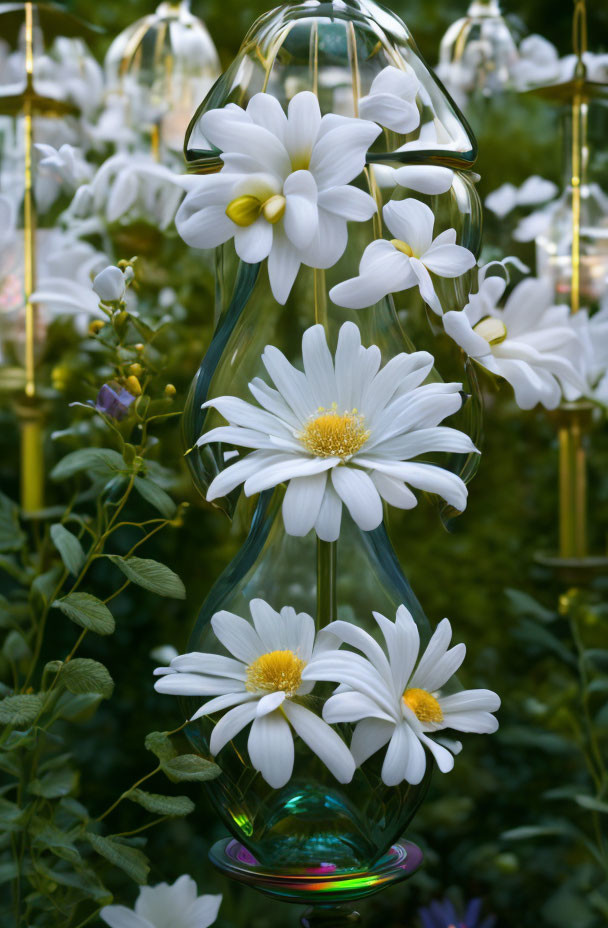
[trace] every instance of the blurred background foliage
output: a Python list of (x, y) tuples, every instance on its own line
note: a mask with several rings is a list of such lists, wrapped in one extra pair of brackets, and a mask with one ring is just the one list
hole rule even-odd
[[(502, 695), (501, 730), (493, 739), (469, 738), (452, 774), (437, 777), (409, 836), (424, 848), (427, 865), (413, 881), (362, 905), (370, 926), (414, 928), (417, 906), (448, 893), (457, 903), (478, 895), (504, 928), (594, 928), (608, 922), (606, 903), (602, 914), (601, 867), (575, 829), (594, 842), (595, 814), (571, 798), (590, 789), (584, 758), (584, 715), (590, 712), (606, 755), (608, 723), (605, 652), (608, 616), (602, 606), (607, 580), (596, 579), (583, 597), (564, 600), (567, 586), (535, 563), (535, 554), (556, 546), (557, 466), (555, 429), (544, 412), (520, 413), (508, 389), (487, 388), (483, 456), (466, 513), (445, 529), (431, 505), (392, 515), (391, 531), (404, 568), (433, 625), (447, 614), (470, 655), (461, 679), (464, 686), (490, 686)], [(88, 655), (108, 663), (117, 685), (113, 699), (103, 704), (93, 720), (79, 725), (75, 751), (91, 809), (102, 809), (149, 767), (143, 743), (146, 732), (174, 728), (181, 723), (175, 701), (159, 697), (152, 689), (152, 648), (169, 643), (184, 650), (201, 601), (243, 541), (242, 525), (230, 523), (195, 494), (179, 452), (179, 427), (171, 420), (159, 430), (158, 460), (177, 471), (171, 495), (190, 504), (182, 526), (151, 541), (148, 554), (176, 569), (187, 586), (186, 602), (165, 601), (132, 586), (116, 601), (117, 635), (89, 643)], [(266, 928), (297, 925), (298, 910), (270, 902), (219, 877), (207, 861), (208, 846), (224, 832), (200, 788), (187, 789), (198, 810), (150, 833), (146, 850), (152, 861), (151, 884), (190, 872), (203, 892), (223, 891), (221, 928)], [(211, 335), (213, 292), (211, 266), (167, 236), (140, 263), (141, 299), (153, 302), (160, 288), (170, 284), (181, 309), (163, 344), (166, 381), (176, 385), (178, 409)], [(481, 195), (507, 180), (517, 183), (534, 173), (559, 180), (559, 147), (553, 117), (535, 105), (507, 97), (473, 114), (480, 145)], [(67, 403), (94, 398), (104, 378), (92, 345), (58, 328), (49, 351), (56, 394), (50, 409), (54, 431), (70, 428), (76, 418)], [(267, 3), (238, 0), (194, 1), (192, 11), (204, 18), (226, 66), (254, 18), (271, 7)], [(426, 59), (434, 65), (442, 32), (466, 9), (458, 0), (395, 0), (393, 8), (405, 19)], [(508, 0), (504, 10), (530, 32), (540, 32), (566, 54), (571, 44), (571, 5), (563, 0)], [(155, 6), (144, 0), (73, 0), (63, 5), (103, 28), (94, 50), (100, 59), (113, 35)], [(605, 435), (595, 432), (590, 457), (591, 510), (594, 548), (605, 552), (608, 521), (608, 454)], [(0, 478), (4, 493), (17, 498), (16, 426), (11, 410), (0, 410)], [(608, 5), (590, 3), (590, 47), (600, 52), (608, 39)], [(588, 649), (600, 653), (589, 674), (598, 682), (588, 694), (572, 637), (572, 621)], [(71, 434), (46, 442), (49, 463), (77, 446)], [(58, 622), (49, 658), (72, 646), (72, 628)], [(427, 346), (430, 340), (425, 317), (406, 321), (413, 343)], [(131, 904), (135, 888), (114, 875), (116, 900)], [(541, 825), (548, 829), (521, 841), (505, 832)], [(124, 803), (122, 830), (137, 825), (137, 810)], [(107, 579), (100, 567), (90, 588), (100, 596)], [(132, 241), (116, 242), (118, 257), (131, 257)], [(519, 246), (518, 254), (533, 265), (531, 246)], [(440, 371), (450, 348), (436, 345)], [(488, 226), (488, 241), (499, 242), (499, 226)]]

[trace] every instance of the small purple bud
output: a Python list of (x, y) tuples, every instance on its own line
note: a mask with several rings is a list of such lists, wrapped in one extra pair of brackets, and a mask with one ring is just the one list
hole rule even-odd
[(105, 383), (101, 388), (96, 399), (95, 408), (100, 412), (108, 416), (117, 420), (121, 420), (125, 418), (128, 413), (129, 408), (136, 398), (130, 392), (116, 384), (117, 390)]

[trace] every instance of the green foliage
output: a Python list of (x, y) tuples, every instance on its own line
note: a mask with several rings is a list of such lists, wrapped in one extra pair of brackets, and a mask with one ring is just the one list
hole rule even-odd
[(163, 771), (172, 782), (193, 781), (205, 781), (216, 778), (220, 773), (220, 768), (214, 763), (194, 754), (185, 754), (161, 762), (161, 766)]
[(77, 592), (69, 594), (60, 600), (53, 602), (53, 607), (60, 609), (67, 617), (82, 627), (101, 635), (109, 635), (115, 631), (115, 621), (110, 611), (105, 604), (90, 594)]
[(183, 583), (175, 573), (165, 565), (152, 560), (135, 557), (123, 558), (116, 555), (108, 555), (109, 560), (117, 566), (130, 581), (158, 595), (185, 599), (186, 593)]

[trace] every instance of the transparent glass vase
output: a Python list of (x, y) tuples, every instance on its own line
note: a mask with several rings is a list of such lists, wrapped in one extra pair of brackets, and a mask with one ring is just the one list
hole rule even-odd
[[(367, 167), (355, 183), (375, 198), (379, 209), (369, 222), (349, 223), (347, 248), (336, 265), (327, 270), (301, 267), (285, 307), (272, 297), (266, 264), (240, 263), (231, 241), (216, 250), (216, 331), (192, 385), (183, 420), (187, 459), (195, 484), (204, 496), (212, 480), (234, 460), (235, 447), (217, 442), (197, 448), (199, 435), (225, 422), (215, 410), (201, 408), (208, 399), (229, 395), (252, 401), (248, 385), (255, 376), (268, 380), (261, 358), (265, 345), (276, 345), (293, 365), (301, 369), (302, 334), (313, 324), (323, 325), (330, 350), (334, 353), (341, 324), (355, 321), (364, 345), (378, 345), (384, 364), (399, 353), (416, 350), (401, 323), (426, 311), (415, 287), (400, 295), (398, 316), (392, 295), (358, 311), (346, 310), (331, 303), (331, 287), (357, 274), (364, 248), (383, 235), (382, 205), (413, 194), (386, 181), (387, 169), (405, 164), (441, 165), (455, 171), (451, 188), (441, 195), (415, 195), (434, 212), (434, 236), (453, 227), (458, 243), (477, 253), (480, 242), (481, 212), (471, 170), (477, 148), (469, 128), (419, 54), (407, 28), (397, 17), (368, 0), (335, 3), (290, 3), (262, 17), (247, 36), (237, 58), (212, 89), (190, 125), (185, 148), (192, 170), (209, 174), (222, 168), (221, 153), (210, 147), (199, 125), (203, 113), (233, 102), (243, 107), (257, 91), (276, 95), (285, 108), (297, 91), (310, 90), (317, 94), (322, 112), (353, 116), (376, 75), (388, 65), (414, 70), (420, 82), (421, 127), (404, 137), (384, 129), (367, 156)], [(264, 867), (316, 869), (329, 863), (337, 869), (370, 868), (407, 829), (428, 788), (434, 762), (428, 754), (426, 774), (421, 784), (387, 787), (381, 779), (382, 751), (365, 763), (349, 785), (341, 785), (300, 739), (296, 739), (294, 773), (285, 787), (273, 790), (249, 762), (246, 730), (217, 754), (223, 775), (207, 786), (217, 809), (230, 831)], [(373, 610), (394, 619), (397, 606), (405, 603), (418, 625), (423, 645), (429, 640), (430, 628), (392, 549), (384, 523), (373, 532), (362, 532), (344, 511), (339, 541), (320, 542), (313, 531), (301, 539), (286, 534), (280, 510), (284, 487), (280, 487), (248, 502), (238, 489), (215, 504), (229, 515), (252, 523), (246, 542), (210, 592), (202, 608), (187, 650), (223, 653), (209, 623), (216, 611), (227, 610), (247, 618), (251, 599), (263, 598), (276, 610), (289, 605), (314, 617), (319, 631), (336, 618), (348, 621), (378, 637)], [(481, 421), (474, 383), (465, 380), (462, 410), (448, 423), (478, 438)], [(436, 278), (435, 288), (445, 310), (462, 308), (473, 283), (467, 274), (455, 279)], [(186, 729), (197, 751), (207, 755), (215, 717), (192, 722)], [(469, 480), (474, 474), (478, 455), (441, 455), (440, 463)], [(306, 703), (319, 711), (335, 685), (318, 683)], [(200, 700), (185, 698), (183, 708), (189, 718), (200, 705)], [(340, 726), (343, 739), (350, 744), (350, 726)], [(429, 380), (442, 380), (438, 370), (432, 370)], [(431, 340), (436, 324), (427, 329)]]

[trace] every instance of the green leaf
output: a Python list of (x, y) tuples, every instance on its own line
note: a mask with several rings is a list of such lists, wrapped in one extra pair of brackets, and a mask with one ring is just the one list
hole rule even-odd
[(505, 593), (513, 610), (517, 614), (524, 615), (543, 623), (549, 623), (553, 621), (557, 618), (557, 612), (548, 609), (528, 594), (523, 591), (512, 588), (506, 588)]
[(36, 865), (36, 869), (52, 882), (77, 890), (96, 901), (99, 906), (112, 902), (112, 894), (100, 881), (92, 869), (80, 866), (77, 871), (53, 870), (46, 865), (43, 860), (39, 859)]
[(194, 754), (184, 754), (166, 761), (161, 762), (162, 769), (167, 776), (172, 782), (189, 781), (205, 781), (214, 779), (220, 775), (221, 771), (219, 767), (214, 763)]
[(152, 481), (146, 478), (140, 477), (136, 477), (134, 481), (135, 488), (144, 499), (160, 512), (163, 517), (170, 520), (175, 514), (177, 507), (172, 499), (162, 488)]
[(115, 631), (115, 621), (109, 609), (102, 601), (87, 593), (76, 592), (67, 595), (61, 599), (53, 602), (53, 607), (60, 609), (66, 616), (80, 626), (101, 635), (109, 635)]
[(126, 798), (138, 804), (148, 811), (152, 813), (169, 816), (185, 816), (189, 814), (194, 810), (195, 806), (191, 799), (186, 796), (169, 796), (150, 793), (139, 789), (135, 789), (130, 792)]
[(174, 747), (167, 732), (151, 732), (146, 736), (145, 743), (145, 748), (153, 753), (161, 761), (167, 761), (177, 756), (177, 752)]
[(88, 831), (85, 836), (95, 851), (115, 866), (119, 867), (138, 884), (145, 884), (150, 869), (148, 859), (143, 852), (135, 848), (125, 845), (110, 837), (104, 837)]
[(73, 694), (69, 692), (64, 692), (59, 699), (55, 708), (55, 711), (58, 716), (72, 722), (79, 723), (88, 721), (95, 713), (103, 698), (99, 693), (89, 693)]
[(76, 772), (67, 768), (63, 768), (58, 770), (53, 770), (41, 778), (37, 778), (32, 781), (29, 786), (29, 791), (33, 794), (44, 798), (51, 799), (63, 797), (68, 795), (74, 790), (77, 783), (78, 777)]
[(604, 814), (608, 814), (608, 803), (599, 800), (591, 796), (581, 794), (581, 795), (576, 796), (576, 803), (583, 808)]
[(94, 660), (86, 658), (75, 658), (64, 665), (60, 675), (60, 679), (64, 686), (73, 694), (99, 694), (105, 698), (109, 698), (112, 694), (114, 685), (111, 675), (104, 665)]
[(39, 695), (15, 695), (6, 697), (0, 702), (0, 723), (15, 725), (27, 725), (32, 723), (38, 715), (42, 708), (43, 704), (43, 697)]
[(108, 555), (109, 559), (119, 568), (128, 579), (140, 586), (158, 595), (180, 599), (185, 599), (186, 594), (184, 585), (180, 578), (167, 566), (154, 560), (135, 557), (124, 558), (117, 555)]
[(57, 564), (48, 571), (36, 577), (32, 583), (31, 588), (32, 593), (36, 593), (42, 599), (45, 604), (49, 601), (55, 592), (58, 583), (62, 574), (62, 570)]
[(21, 529), (18, 516), (19, 512), (18, 506), (4, 494), (0, 493), (0, 552), (18, 551), (24, 543), (26, 537)]
[(125, 469), (125, 463), (121, 455), (112, 449), (84, 448), (70, 453), (60, 460), (50, 473), (51, 478), (56, 481), (67, 479), (82, 471), (86, 470), (97, 476), (106, 476), (113, 472), (117, 472)]
[(7, 861), (0, 864), (0, 885), (11, 881), (16, 878), (19, 872), (17, 865), (15, 861)]
[(43, 820), (39, 820), (41, 827), (30, 829), (36, 833), (32, 844), (38, 848), (45, 850), (49, 850), (58, 857), (66, 860), (74, 864), (79, 863), (82, 859), (80, 854), (70, 837), (60, 829), (54, 825)]
[(543, 826), (523, 826), (508, 830), (502, 833), (502, 837), (507, 840), (526, 840), (539, 837), (562, 836), (566, 836), (571, 837), (579, 832), (574, 827), (564, 823), (560, 824)]
[(8, 633), (3, 646), (2, 652), (8, 660), (15, 663), (29, 657), (31, 653), (29, 646), (21, 633), (14, 629)]
[(51, 526), (50, 533), (53, 543), (59, 552), (66, 568), (72, 575), (77, 576), (79, 573), (85, 560), (85, 555), (78, 538), (69, 531), (62, 524), (58, 523)]

